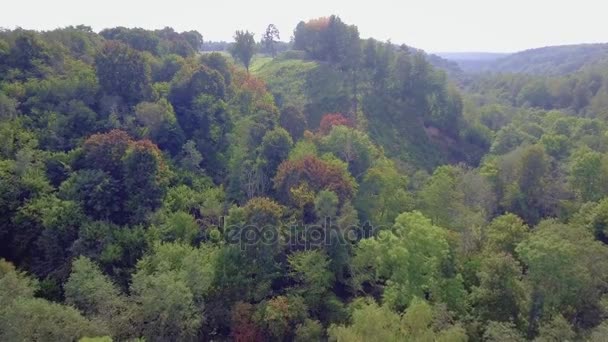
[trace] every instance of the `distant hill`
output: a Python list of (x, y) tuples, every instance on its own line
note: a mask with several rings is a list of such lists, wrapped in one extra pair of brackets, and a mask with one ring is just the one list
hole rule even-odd
[(543, 75), (563, 75), (577, 71), (586, 66), (608, 59), (608, 44), (588, 44), (553, 46), (527, 50), (511, 54), (489, 53), (437, 53), (443, 58), (455, 62), (464, 72), (471, 73), (488, 72), (505, 73), (521, 73)]
[(505, 53), (483, 52), (440, 52), (438, 53), (433, 53), (445, 59), (455, 61), (487, 61), (499, 59), (510, 55), (510, 53)]
[(491, 67), (492, 63), (498, 60), (506, 57), (510, 55), (509, 53), (476, 52), (444, 52), (434, 54), (444, 59), (456, 64), (464, 73), (476, 73), (484, 71)]
[(608, 58), (608, 44), (581, 44), (579, 45), (570, 45), (546, 47), (528, 50), (523, 51), (498, 60), (491, 65), (491, 71), (502, 72), (509, 72), (552, 75), (562, 75), (580, 70), (584, 66), (597, 63)]

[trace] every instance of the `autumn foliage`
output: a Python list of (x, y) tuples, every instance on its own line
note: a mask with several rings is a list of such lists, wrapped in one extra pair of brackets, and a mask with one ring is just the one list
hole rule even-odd
[(272, 113), (278, 117), (278, 110), (275, 105), (273, 97), (268, 91), (266, 84), (260, 79), (244, 72), (235, 71), (234, 78), (235, 92), (235, 96), (239, 98), (239, 102), (247, 105), (242, 109), (248, 112), (253, 112), (261, 110)]
[(307, 22), (306, 25), (308, 28), (319, 31), (326, 29), (329, 25), (330, 21), (330, 17), (319, 17), (321, 18), (312, 19)]
[(352, 197), (355, 189), (354, 182), (340, 166), (328, 163), (314, 156), (307, 156), (301, 159), (293, 161), (289, 160), (284, 162), (279, 166), (276, 177), (274, 179), (276, 189), (283, 198), (293, 201), (291, 189), (300, 186), (304, 183), (308, 184), (311, 190), (317, 192), (321, 190), (329, 190), (335, 192), (342, 200), (347, 199)]
[(114, 176), (122, 172), (122, 161), (126, 154), (134, 152), (150, 154), (157, 160), (159, 169), (163, 170), (165, 167), (160, 149), (154, 143), (147, 139), (136, 141), (131, 138), (128, 133), (122, 130), (115, 129), (107, 133), (101, 133), (90, 136), (83, 144), (83, 160), (86, 167), (100, 169)]
[(84, 164), (89, 167), (93, 167), (104, 171), (114, 176), (118, 176), (122, 170), (121, 160), (127, 150), (133, 142), (130, 136), (124, 131), (115, 129), (107, 133), (95, 134), (89, 137), (84, 143), (83, 148)]
[(351, 120), (342, 114), (338, 113), (330, 113), (324, 115), (321, 120), (319, 130), (321, 134), (327, 134), (331, 131), (333, 127), (338, 126), (343, 126), (352, 127), (354, 126)]
[(248, 303), (238, 302), (232, 308), (231, 322), (232, 327), (231, 331), (232, 337), (235, 342), (251, 342), (262, 341), (264, 340), (262, 332), (260, 330), (256, 325), (253, 319), (254, 310), (254, 306)]
[(250, 199), (244, 207), (246, 217), (249, 224), (272, 225), (277, 225), (282, 217), (284, 208), (273, 200), (265, 197), (258, 197)]

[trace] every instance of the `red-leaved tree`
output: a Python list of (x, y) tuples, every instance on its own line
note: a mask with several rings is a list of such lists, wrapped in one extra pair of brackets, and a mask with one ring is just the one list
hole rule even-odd
[(311, 190), (315, 192), (322, 190), (329, 190), (335, 192), (342, 201), (352, 197), (355, 190), (355, 183), (351, 176), (343, 169), (338, 165), (332, 164), (313, 156), (308, 156), (298, 160), (287, 160), (280, 165), (274, 179), (275, 187), (283, 200), (293, 202), (291, 189), (306, 183)]
[(324, 115), (321, 120), (319, 130), (323, 135), (327, 134), (331, 131), (334, 126), (340, 126), (340, 125), (344, 126), (353, 127), (354, 126), (351, 120), (342, 114), (338, 113), (330, 113)]

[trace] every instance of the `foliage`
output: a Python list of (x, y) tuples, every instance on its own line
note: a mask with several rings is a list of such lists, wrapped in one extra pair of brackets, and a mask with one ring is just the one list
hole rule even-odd
[(294, 161), (287, 160), (280, 165), (274, 180), (276, 188), (283, 198), (292, 200), (290, 192), (293, 188), (305, 183), (309, 185), (313, 191), (318, 191), (325, 189), (335, 192), (342, 201), (352, 197), (354, 193), (354, 182), (350, 176), (339, 165), (331, 164), (316, 157), (312, 156), (307, 156), (302, 159)]
[(206, 42), (195, 32), (118, 27), (96, 32), (84, 25), (39, 32), (17, 28), (0, 31), (0, 340), (127, 341), (131, 340), (288, 341), (514, 341), (603, 340), (607, 330), (608, 236), (608, 88), (604, 44), (540, 49), (512, 55), (484, 65), (511, 73), (470, 74), (451, 62), (404, 45), (359, 38), (358, 28), (333, 15), (297, 24), (292, 42), (280, 42), (277, 27), (269, 25), (259, 45), (249, 31), (237, 31), (234, 42)]
[(241, 61), (249, 73), (249, 69), (250, 63), (254, 53), (255, 45), (254, 35), (248, 31), (239, 31), (237, 30), (234, 37), (235, 43), (232, 48), (231, 53), (233, 57)]

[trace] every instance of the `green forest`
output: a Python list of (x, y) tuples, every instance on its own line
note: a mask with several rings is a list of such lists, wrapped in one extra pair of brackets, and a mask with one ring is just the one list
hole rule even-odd
[(359, 29), (334, 15), (300, 22), (294, 29), (269, 26), (265, 32), (235, 31), (234, 42), (204, 41), (204, 32), (115, 27), (96, 32), (89, 26), (71, 26), (43, 32), (18, 28), (0, 30), (0, 341), (342, 341), (553, 341), (607, 341), (608, 328), (608, 44), (541, 48), (460, 64), (409, 46), (360, 37)]

